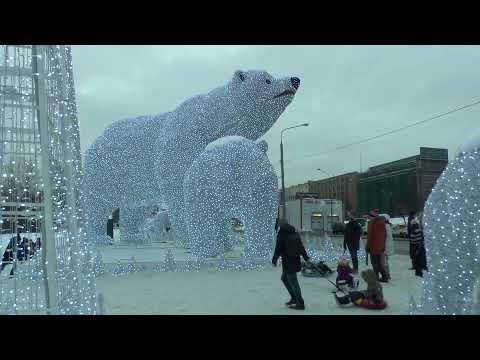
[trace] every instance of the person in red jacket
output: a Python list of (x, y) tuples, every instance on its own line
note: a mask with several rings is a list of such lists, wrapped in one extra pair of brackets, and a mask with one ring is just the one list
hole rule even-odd
[(385, 251), (385, 243), (387, 234), (386, 231), (386, 221), (384, 217), (379, 216), (379, 210), (373, 210), (368, 214), (369, 218), (367, 236), (366, 252), (370, 254), (373, 270), (377, 277), (377, 280), (381, 282), (388, 282), (388, 277), (385, 270), (382, 265), (382, 257)]

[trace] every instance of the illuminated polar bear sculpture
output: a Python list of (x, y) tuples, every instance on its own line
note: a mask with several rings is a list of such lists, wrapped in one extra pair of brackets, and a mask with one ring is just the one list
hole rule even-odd
[(244, 252), (246, 258), (254, 258), (270, 256), (278, 207), (278, 181), (275, 171), (266, 154), (267, 146), (265, 140), (258, 143), (242, 137), (230, 136), (218, 140), (208, 145), (205, 150), (193, 163), (184, 178), (184, 187), (186, 214), (189, 220), (187, 224), (188, 237), (192, 246), (192, 254), (200, 258), (216, 256), (230, 250), (232, 246), (232, 232), (231, 219), (236, 218), (241, 220), (245, 227), (244, 238)]
[(155, 242), (166, 241), (168, 236), (165, 229), (170, 228), (170, 222), (168, 216), (168, 211), (164, 210), (159, 210), (156, 214), (147, 218), (144, 223), (143, 226), (144, 239), (149, 243)]
[(424, 212), (425, 240), (429, 272), (424, 275), (423, 290), (420, 303), (416, 305), (411, 313), (430, 314), (480, 314), (479, 293), (480, 265), (480, 131), (476, 132), (460, 148), (454, 160), (450, 162), (438, 180), (427, 201)]
[(291, 77), (276, 79), (264, 71), (236, 71), (232, 79), (225, 85), (214, 89), (208, 93), (190, 98), (170, 112), (157, 115), (151, 115), (117, 121), (107, 128), (96, 140), (86, 152), (84, 184), (85, 194), (85, 204), (89, 222), (87, 230), (89, 238), (100, 243), (105, 243), (106, 220), (114, 207), (120, 207), (120, 231), (123, 241), (139, 242), (143, 240), (137, 226), (130, 227), (125, 225), (130, 223), (127, 218), (136, 218), (134, 204), (150, 201), (157, 203), (166, 203), (173, 229), (184, 246), (188, 246), (185, 235), (183, 180), (185, 173), (198, 155), (203, 151), (208, 144), (220, 137), (238, 135), (255, 141), (270, 129), (293, 99), (300, 83), (299, 78)]

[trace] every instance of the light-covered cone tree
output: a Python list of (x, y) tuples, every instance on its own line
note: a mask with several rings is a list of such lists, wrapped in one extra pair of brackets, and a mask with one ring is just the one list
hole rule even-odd
[(479, 314), (478, 309), (475, 305), (476, 292), (475, 287), (480, 277), (480, 131), (476, 132), (460, 149), (455, 158), (448, 165), (437, 182), (425, 205), (424, 216), (425, 242), (429, 272), (425, 275), (423, 283), (423, 290), (416, 314), (440, 314), (444, 315)]
[(172, 249), (168, 249), (166, 254), (165, 257), (165, 270), (168, 271), (176, 271), (177, 267), (177, 265), (172, 251), (170, 250)]
[(335, 262), (339, 259), (340, 255), (340, 253), (338, 249), (336, 249), (330, 236), (329, 235), (325, 235), (323, 242), (322, 250), (321, 252), (322, 260), (328, 262)]

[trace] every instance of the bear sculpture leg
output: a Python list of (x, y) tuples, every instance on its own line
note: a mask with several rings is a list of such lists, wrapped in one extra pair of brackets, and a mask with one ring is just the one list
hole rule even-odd
[(144, 221), (145, 215), (143, 207), (132, 205), (125, 205), (120, 207), (120, 236), (121, 242), (133, 244), (143, 244), (145, 241), (143, 232), (140, 228)]
[(274, 226), (277, 215), (278, 203), (277, 178), (265, 179), (258, 179), (257, 185), (253, 186), (251, 200), (248, 207), (244, 208), (242, 216), (245, 220), (245, 232), (244, 236), (245, 250), (245, 258), (266, 258), (272, 254), (272, 238), (274, 234)]
[(98, 245), (105, 245), (112, 242), (113, 239), (107, 235), (107, 222), (110, 215), (111, 217), (114, 206), (110, 204), (105, 201), (99, 199), (95, 199), (91, 196), (87, 196), (85, 203), (85, 209), (88, 216), (87, 236), (90, 241)]

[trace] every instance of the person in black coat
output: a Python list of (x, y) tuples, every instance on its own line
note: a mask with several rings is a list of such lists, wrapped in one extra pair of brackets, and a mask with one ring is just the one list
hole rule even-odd
[(352, 214), (349, 214), (349, 221), (345, 227), (343, 249), (344, 247), (344, 252), (348, 248), (352, 260), (353, 268), (353, 273), (356, 274), (358, 273), (358, 257), (357, 253), (359, 249), (360, 239), (363, 231), (361, 226), (355, 219)]
[(409, 253), (411, 260), (412, 265), (410, 269), (408, 270), (413, 270), (415, 269), (414, 258), (415, 258), (414, 249), (412, 238), (412, 222), (415, 218), (416, 217), (416, 213), (412, 211), (409, 215), (407, 225), (407, 235), (409, 239)]
[(309, 262), (309, 258), (299, 236), (294, 227), (285, 222), (282, 221), (277, 235), (276, 246), (272, 260), (272, 264), (276, 267), (279, 256), (282, 258), (282, 274), (281, 279), (290, 295), (291, 299), (285, 304), (290, 308), (298, 310), (304, 310), (305, 308), (304, 300), (302, 297), (300, 288), (297, 277), (297, 272), (301, 271), (301, 264), (300, 255), (304, 258), (305, 261)]
[(412, 261), (416, 276), (423, 277), (423, 270), (428, 271), (426, 255), (426, 251), (424, 241), (424, 237), (422, 229), (420, 223), (415, 216), (411, 221), (411, 227), (410, 240)]

